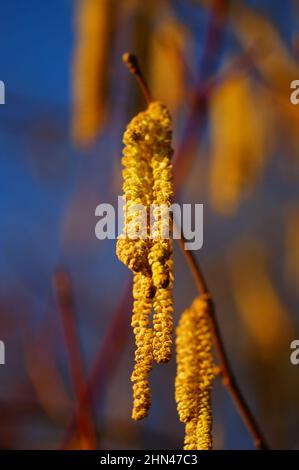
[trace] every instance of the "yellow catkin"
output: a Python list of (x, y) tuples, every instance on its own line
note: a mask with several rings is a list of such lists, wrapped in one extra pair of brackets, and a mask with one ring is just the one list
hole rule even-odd
[(186, 423), (185, 429), (184, 446), (184, 450), (197, 450), (197, 420), (196, 418), (192, 418), (191, 420)]
[(76, 8), (76, 18), (75, 25), (76, 43), (73, 61), (73, 111), (72, 134), (74, 142), (78, 145), (86, 145), (92, 142), (98, 132), (105, 115), (105, 97), (106, 93), (105, 88), (106, 77), (107, 45), (109, 31), (110, 9), (109, 0), (78, 0)]
[(151, 114), (156, 123), (157, 129), (155, 133), (155, 138), (152, 147), (153, 156), (152, 154), (151, 164), (153, 175), (153, 199), (152, 199), (154, 218), (152, 229), (152, 243), (148, 259), (151, 267), (154, 286), (157, 288), (156, 295), (154, 301), (155, 314), (153, 319), (154, 329), (154, 335), (153, 352), (156, 362), (161, 363), (168, 362), (171, 356), (172, 334), (173, 300), (172, 302), (173, 267), (171, 259), (172, 255), (172, 243), (171, 239), (172, 231), (172, 221), (169, 213), (169, 209), (173, 200), (173, 188), (171, 156), (172, 158), (171, 137), (172, 139), (170, 117), (166, 107), (162, 107), (158, 102), (152, 106)]
[(154, 300), (154, 307), (155, 313), (153, 319), (154, 330), (153, 349), (154, 358), (157, 363), (163, 363), (168, 362), (171, 356), (172, 346), (173, 320), (173, 304), (172, 289), (173, 285), (172, 260), (169, 260), (168, 263), (170, 275), (169, 282), (167, 288), (157, 288)]
[[(132, 376), (134, 401), (132, 415), (134, 419), (141, 419), (146, 416), (150, 405), (149, 375), (152, 365), (153, 355), (157, 362), (167, 362), (171, 357), (173, 304), (172, 295), (173, 277), (172, 244), (171, 239), (163, 239), (165, 235), (171, 237), (171, 225), (169, 211), (173, 196), (171, 155), (171, 120), (166, 107), (158, 102), (152, 102), (147, 110), (136, 115), (129, 124), (124, 135), (123, 169), (123, 186), (125, 201), (125, 215), (124, 232), (117, 241), (117, 257), (134, 272), (134, 284), (133, 293), (134, 301), (132, 325), (134, 330), (136, 343), (135, 366)], [(156, 311), (153, 320), (154, 330), (150, 325), (150, 315), (153, 306)], [(145, 224), (139, 206), (146, 208), (146, 219)]]
[(172, 252), (172, 246), (170, 237), (165, 238), (165, 233), (171, 233), (171, 225), (169, 215), (169, 209), (173, 200), (173, 192), (172, 169), (171, 159), (172, 155), (171, 140), (172, 136), (171, 131), (171, 123), (169, 114), (166, 107), (162, 107), (158, 102), (152, 105), (151, 113), (156, 123), (156, 127), (152, 144), (152, 155), (151, 164), (153, 175), (153, 198), (152, 200), (154, 216), (152, 231), (153, 242), (149, 256), (149, 260), (152, 270), (154, 284), (157, 288), (162, 287), (167, 287), (169, 280), (169, 271), (167, 263), (171, 256)]
[(259, 105), (261, 99), (260, 90), (251, 79), (241, 74), (234, 74), (223, 81), (213, 91), (210, 102), (211, 138), (210, 197), (213, 208), (218, 212), (227, 215), (234, 213), (238, 208), (242, 200), (248, 196), (258, 181), (265, 164), (267, 153), (266, 139), (267, 127), (263, 118)]
[(123, 174), (123, 188), (125, 199), (125, 206), (124, 208), (125, 220), (124, 234), (120, 236), (117, 245), (117, 257), (123, 262), (134, 272), (149, 271), (148, 262), (149, 243), (148, 224), (144, 227), (140, 227), (142, 220), (139, 206), (148, 207), (152, 191), (152, 173), (150, 167), (151, 152), (147, 140), (150, 128), (150, 114), (146, 111), (135, 116), (129, 124), (124, 135), (123, 141), (125, 145), (123, 152), (122, 163), (124, 167)]
[(175, 385), (175, 396), (177, 404), (177, 408), (180, 420), (186, 424), (185, 442), (184, 446), (185, 450), (208, 450), (212, 448), (212, 414), (211, 399), (212, 385), (214, 377), (214, 363), (212, 353), (212, 341), (208, 311), (209, 307), (209, 300), (197, 297), (190, 308), (186, 309), (181, 318), (177, 330), (176, 344), (177, 348), (177, 373)]
[(152, 308), (152, 283), (151, 278), (140, 273), (134, 275), (133, 296), (134, 300), (132, 321), (131, 323), (135, 336), (136, 347), (135, 356), (135, 365), (131, 379), (133, 383), (133, 404), (132, 419), (139, 420), (146, 416), (150, 407), (151, 401), (151, 397), (149, 381), (149, 376), (152, 366), (152, 331), (150, 327), (150, 316)]
[(149, 71), (150, 87), (154, 96), (159, 99), (161, 97), (167, 104), (172, 113), (176, 112), (183, 102), (185, 94), (185, 76), (186, 66), (182, 57), (185, 56), (189, 39), (187, 29), (179, 22), (167, 11), (165, 17), (156, 27), (151, 37), (149, 46), (150, 56), (150, 67)]
[(283, 349), (289, 338), (293, 327), (290, 318), (290, 314), (281, 298), (279, 291), (276, 287), (271, 275), (271, 267), (268, 260), (266, 247), (258, 241), (245, 239), (234, 243), (229, 253), (229, 276), (231, 283), (231, 290), (234, 301), (246, 330), (254, 342), (254, 348), (258, 352), (260, 359), (271, 363), (273, 357), (277, 357)]

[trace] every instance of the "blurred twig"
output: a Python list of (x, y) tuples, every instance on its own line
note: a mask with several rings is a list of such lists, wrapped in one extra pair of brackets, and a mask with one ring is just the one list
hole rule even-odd
[(85, 382), (79, 342), (76, 329), (74, 305), (71, 289), (70, 280), (68, 275), (64, 270), (60, 270), (55, 273), (54, 280), (62, 323), (69, 361), (70, 371), (77, 403), (77, 410), (76, 415), (81, 444), (84, 449), (92, 449), (96, 448), (96, 442), (95, 427), (92, 421), (92, 413), (85, 395)]
[[(121, 356), (126, 343), (129, 331), (129, 323), (128, 319), (131, 308), (131, 282), (128, 282), (111, 322), (102, 342), (101, 342), (97, 353), (89, 376), (83, 391), (82, 395), (86, 403), (90, 404), (96, 389), (98, 392), (96, 396), (98, 403), (106, 390), (108, 380), (113, 374)], [(66, 433), (60, 447), (65, 449), (72, 437), (76, 422), (74, 416), (67, 427)]]
[(196, 131), (201, 130), (204, 124), (206, 113), (206, 95), (207, 81), (213, 72), (214, 67), (221, 44), (221, 40), (225, 23), (226, 14), (230, 3), (230, 0), (214, 0), (209, 17), (202, 57), (199, 69), (199, 76), (194, 90), (191, 96), (191, 103), (182, 136), (175, 155), (175, 162), (176, 170), (174, 176), (174, 183), (176, 191), (182, 184), (191, 165), (192, 161), (192, 152), (195, 140), (193, 135), (196, 135), (196, 141), (199, 139)]
[(223, 385), (226, 387), (232, 398), (236, 406), (243, 421), (253, 438), (255, 447), (261, 450), (268, 450), (270, 449), (254, 416), (239, 387), (231, 368), (230, 364), (224, 345), (217, 319), (214, 305), (206, 280), (192, 252), (185, 249), (185, 241), (182, 233), (182, 237), (178, 240), (183, 253), (187, 260), (199, 293), (199, 294), (209, 299), (209, 315), (211, 322), (216, 351), (220, 362)]

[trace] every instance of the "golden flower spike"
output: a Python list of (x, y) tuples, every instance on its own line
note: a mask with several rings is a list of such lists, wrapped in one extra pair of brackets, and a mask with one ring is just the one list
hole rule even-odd
[(112, 20), (112, 15), (111, 2), (108, 0), (86, 0), (76, 2), (75, 34), (76, 38), (76, 43), (73, 60), (72, 86), (73, 92), (73, 106), (72, 137), (75, 144), (83, 147), (93, 143), (97, 135), (101, 129), (105, 121), (107, 108), (106, 98), (107, 94), (106, 90), (107, 84), (107, 67), (109, 44), (109, 38), (110, 24)]
[(150, 327), (150, 316), (152, 308), (152, 283), (151, 278), (146, 276), (141, 273), (134, 274), (133, 295), (134, 301), (132, 321), (131, 323), (135, 336), (136, 347), (135, 356), (135, 364), (131, 379), (133, 383), (133, 404), (132, 419), (139, 420), (147, 416), (151, 403), (151, 395), (149, 381), (149, 374), (152, 368), (152, 331)]
[(155, 127), (152, 140), (152, 154), (151, 165), (154, 183), (153, 188), (153, 212), (152, 243), (148, 258), (152, 273), (153, 283), (157, 290), (154, 301), (155, 314), (153, 319), (154, 331), (153, 354), (157, 363), (164, 363), (169, 361), (171, 356), (172, 340), (172, 333), (173, 301), (172, 296), (173, 274), (172, 251), (172, 220), (170, 216), (169, 209), (173, 200), (173, 192), (172, 169), (171, 159), (172, 155), (171, 138), (171, 121), (167, 108), (159, 103), (152, 103), (149, 108)]
[(148, 257), (149, 246), (148, 227), (139, 227), (142, 222), (141, 218), (140, 207), (148, 207), (150, 201), (152, 189), (152, 176), (149, 164), (150, 154), (150, 150), (146, 143), (145, 138), (149, 128), (149, 118), (146, 112), (138, 114), (129, 124), (125, 133), (123, 141), (125, 145), (123, 152), (122, 163), (124, 167), (123, 174), (123, 189), (125, 197), (125, 206), (124, 208), (125, 220), (124, 234), (120, 236), (117, 245), (117, 255), (121, 261), (129, 267), (134, 272), (149, 272)]
[(172, 346), (173, 320), (173, 299), (172, 294), (173, 280), (172, 267), (173, 263), (171, 259), (169, 259), (167, 268), (169, 271), (169, 282), (167, 288), (157, 288), (154, 300), (154, 309), (155, 311), (153, 319), (154, 330), (153, 351), (154, 358), (157, 363), (163, 363), (168, 362), (171, 356)]
[[(118, 238), (117, 245), (117, 256), (135, 273), (133, 294), (134, 298), (133, 316), (132, 323), (134, 330), (136, 341), (135, 368), (132, 376), (134, 397), (133, 414), (133, 419), (140, 419), (147, 415), (150, 404), (150, 393), (148, 379), (152, 364), (153, 353), (157, 362), (166, 362), (170, 359), (172, 342), (172, 316), (173, 312), (172, 289), (173, 282), (172, 265), (172, 249), (171, 240), (163, 238), (164, 226), (169, 223), (169, 207), (172, 201), (172, 184), (170, 159), (172, 154), (171, 145), (170, 119), (166, 108), (159, 103), (154, 102), (149, 105), (148, 109), (134, 117), (128, 126), (124, 136), (125, 148), (123, 154), (123, 188), (125, 196), (125, 233)], [(150, 206), (154, 204), (163, 206), (155, 220), (152, 232), (150, 232)], [(145, 229), (140, 234), (140, 205), (147, 208), (147, 223)], [(153, 304), (156, 313), (153, 318), (154, 330), (151, 330), (149, 320)]]
[[(147, 415), (151, 401), (149, 379), (153, 358), (160, 363), (167, 362), (171, 357), (173, 304), (172, 295), (173, 278), (172, 245), (171, 239), (172, 231), (172, 222), (169, 211), (173, 196), (172, 174), (171, 121), (167, 108), (159, 102), (153, 102), (135, 56), (126, 53), (123, 58), (129, 69), (137, 78), (149, 103), (147, 109), (134, 117), (127, 127), (123, 141), (125, 145), (122, 161), (124, 167), (123, 174), (123, 188), (125, 200), (125, 214), (124, 233), (118, 238), (116, 251), (118, 258), (134, 272), (133, 298), (134, 298), (132, 325), (134, 330), (136, 346), (134, 370), (131, 379), (133, 383), (133, 419), (139, 420)], [(153, 306), (155, 311), (152, 330), (150, 323), (150, 317)], [(146, 224), (143, 219), (144, 212), (146, 213)], [(147, 210), (141, 213), (140, 208)]]
[(201, 297), (194, 300), (190, 308), (186, 309), (181, 318), (177, 330), (176, 347), (177, 345), (177, 373), (175, 385), (175, 396), (177, 404), (177, 408), (180, 420), (186, 424), (184, 450), (207, 450), (212, 449), (212, 421), (211, 394), (215, 368), (212, 353), (212, 339), (208, 314), (209, 302), (207, 298)]

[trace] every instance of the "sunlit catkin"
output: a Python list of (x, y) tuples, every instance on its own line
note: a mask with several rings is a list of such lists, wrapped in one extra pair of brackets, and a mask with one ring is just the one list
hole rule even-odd
[(197, 448), (197, 418), (193, 418), (185, 424), (185, 429), (184, 446), (184, 450), (196, 450)]
[(187, 50), (189, 38), (187, 29), (179, 22), (167, 11), (164, 20), (159, 22), (150, 39), (149, 49), (150, 53), (150, 65), (149, 69), (150, 77), (150, 87), (153, 93), (159, 100), (160, 96), (166, 102), (171, 112), (176, 112), (183, 101), (185, 94), (186, 76), (185, 78), (186, 66), (182, 58)]
[(105, 113), (105, 107), (107, 63), (107, 56), (110, 15), (111, 13), (109, 0), (78, 0), (76, 7), (75, 29), (76, 41), (73, 62), (73, 111), (72, 136), (75, 143), (79, 145), (86, 145), (91, 143), (95, 138), (104, 119)]
[[(173, 196), (171, 155), (172, 157), (171, 138), (171, 120), (166, 107), (157, 102), (151, 102), (146, 110), (135, 116), (129, 124), (124, 135), (123, 167), (124, 215), (124, 232), (117, 241), (117, 257), (134, 272), (134, 283), (133, 294), (134, 300), (132, 324), (136, 341), (135, 366), (132, 376), (134, 401), (132, 415), (134, 419), (141, 419), (146, 416), (150, 405), (149, 375), (153, 358), (160, 363), (167, 362), (171, 357), (173, 302), (172, 297), (173, 275), (172, 248), (172, 224), (169, 210)], [(150, 323), (150, 315), (153, 307), (155, 311), (152, 330)]]
[[(149, 239), (147, 214), (152, 192), (152, 174), (150, 166), (151, 150), (147, 142), (147, 137), (149, 133), (151, 121), (147, 110), (135, 116), (129, 124), (125, 132), (123, 140), (125, 146), (123, 152), (122, 163), (124, 167), (123, 174), (123, 188), (125, 201), (124, 212), (124, 234), (120, 236), (117, 245), (117, 254), (120, 260), (130, 268), (134, 272), (149, 271), (148, 262), (148, 256), (150, 240)], [(145, 208), (146, 213), (142, 212)], [(144, 221), (144, 214), (146, 218)]]
[(161, 363), (168, 362), (171, 356), (173, 303), (172, 298), (173, 268), (172, 259), (172, 243), (171, 239), (172, 233), (172, 221), (169, 210), (173, 200), (173, 192), (172, 169), (171, 159), (172, 155), (171, 140), (172, 137), (170, 116), (166, 108), (158, 103), (154, 103), (151, 107), (151, 114), (155, 123), (155, 131), (152, 146), (152, 156), (151, 163), (153, 178), (153, 193), (152, 202), (154, 215), (151, 234), (152, 242), (148, 258), (152, 273), (153, 283), (157, 290), (154, 302), (155, 315), (153, 320), (154, 328), (154, 335), (153, 352), (156, 362)]
[(248, 196), (259, 179), (265, 164), (267, 152), (267, 141), (266, 137), (267, 127), (259, 105), (262, 95), (256, 84), (249, 78), (241, 74), (236, 74), (230, 76), (221, 82), (213, 91), (210, 102), (211, 140), (211, 150), (210, 195), (213, 208), (224, 215), (233, 214), (237, 209), (242, 199)]
[(153, 350), (154, 358), (157, 363), (163, 363), (168, 362), (171, 356), (172, 346), (173, 320), (173, 304), (172, 289), (173, 285), (172, 260), (168, 260), (169, 280), (167, 288), (157, 288), (154, 300), (154, 310), (155, 312), (153, 318), (154, 331), (153, 346)]
[(212, 353), (212, 338), (210, 329), (209, 312), (209, 300), (202, 298), (196, 298), (190, 308), (186, 309), (181, 318), (177, 330), (176, 344), (177, 350), (177, 373), (175, 385), (175, 396), (177, 404), (177, 408), (180, 420), (186, 424), (184, 448), (187, 450), (208, 450), (212, 448), (212, 418), (211, 399), (212, 385), (214, 377), (214, 365)]
[(150, 407), (151, 401), (151, 397), (149, 381), (149, 376), (152, 366), (152, 331), (150, 327), (150, 316), (152, 308), (152, 283), (151, 278), (140, 273), (134, 275), (133, 294), (134, 301), (132, 321), (131, 323), (135, 336), (136, 349), (135, 354), (135, 364), (131, 379), (133, 383), (133, 404), (132, 419), (139, 420), (146, 416)]

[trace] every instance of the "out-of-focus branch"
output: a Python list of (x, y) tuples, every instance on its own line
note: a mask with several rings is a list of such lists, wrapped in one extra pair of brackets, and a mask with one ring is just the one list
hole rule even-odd
[[(105, 392), (109, 378), (114, 373), (126, 343), (129, 332), (129, 313), (131, 310), (131, 291), (132, 289), (131, 282), (128, 282), (108, 329), (104, 336), (104, 338), (100, 345), (93, 364), (92, 369), (81, 396), (90, 407), (96, 391), (97, 402), (99, 403)], [(70, 421), (67, 427), (65, 435), (59, 448), (66, 448), (68, 443), (71, 439), (76, 425), (76, 417), (74, 416)]]
[(175, 166), (174, 183), (176, 192), (182, 187), (182, 183), (185, 179), (186, 175), (192, 164), (195, 141), (198, 142), (198, 134), (201, 132), (205, 122), (207, 97), (207, 91), (209, 79), (213, 73), (218, 54), (222, 43), (221, 39), (225, 25), (226, 16), (230, 2), (230, 0), (214, 0), (210, 11), (203, 50), (203, 54), (200, 62), (199, 73), (196, 86), (192, 92), (190, 106), (188, 114), (181, 138), (175, 156)]
[(209, 303), (209, 309), (208, 311), (211, 323), (215, 347), (220, 364), (223, 385), (226, 387), (232, 398), (244, 423), (251, 435), (252, 435), (255, 447), (260, 450), (268, 450), (270, 449), (248, 404), (241, 391), (231, 368), (222, 337), (216, 316), (214, 303), (204, 276), (194, 255), (191, 251), (185, 249), (185, 242), (183, 234), (182, 234), (180, 239), (178, 240), (182, 251), (188, 263), (197, 288), (200, 295), (208, 299)]
[(58, 270), (54, 276), (54, 284), (56, 292), (63, 329), (66, 347), (68, 355), (70, 373), (73, 385), (76, 401), (76, 418), (81, 445), (83, 449), (96, 449), (96, 438), (95, 427), (92, 420), (92, 413), (85, 395), (85, 381), (79, 341), (76, 329), (75, 318), (75, 311), (69, 275), (63, 270)]

